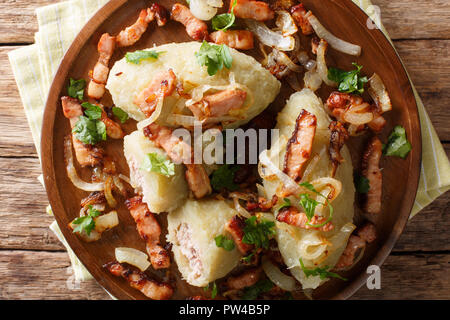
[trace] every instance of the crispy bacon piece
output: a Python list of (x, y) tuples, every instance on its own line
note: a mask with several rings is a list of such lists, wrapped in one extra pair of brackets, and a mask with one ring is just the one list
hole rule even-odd
[[(74, 134), (72, 133), (73, 146), (77, 160), (82, 167), (91, 166), (95, 166), (101, 163), (103, 158), (104, 152), (102, 148), (90, 145), (86, 145), (76, 138)], [(82, 107), (78, 100), (70, 97), (65, 96), (61, 98), (63, 111), (65, 117), (69, 119), (72, 129), (78, 121), (80, 116), (83, 115)]]
[(165, 25), (170, 17), (170, 14), (166, 8), (156, 3), (155, 3), (151, 5), (150, 10), (151, 11), (154, 13), (157, 24), (160, 27), (165, 26)]
[(334, 177), (336, 173), (337, 168), (344, 160), (340, 152), (346, 141), (350, 137), (346, 129), (341, 122), (334, 121), (330, 124), (329, 128), (331, 132), (330, 139), (330, 144), (328, 150), (329, 154), (332, 164), (332, 177)]
[(87, 93), (89, 97), (96, 100), (100, 100), (103, 96), (105, 92), (105, 85), (107, 81), (109, 73), (109, 62), (114, 52), (116, 43), (115, 41), (115, 37), (113, 37), (107, 33), (104, 33), (101, 37), (98, 43), (98, 48), (99, 58), (97, 63), (92, 71), (90, 72), (91, 76), (91, 80), (88, 86), (88, 91)]
[(227, 285), (230, 290), (240, 290), (253, 285), (257, 283), (261, 278), (262, 273), (262, 269), (259, 267), (257, 268), (252, 268), (248, 270), (245, 271), (237, 276), (232, 276), (227, 279)]
[[(275, 15), (274, 11), (270, 8), (268, 4), (262, 1), (244, 0), (236, 0), (236, 4), (233, 11), (236, 17), (247, 19), (251, 19), (259, 21), (265, 21), (274, 19)], [(232, 6), (234, 1), (230, 1), (230, 11)]]
[(223, 31), (219, 30), (210, 34), (210, 37), (213, 42), (217, 44), (224, 44), (232, 48), (240, 50), (249, 50), (254, 48), (254, 40), (253, 33), (247, 30), (231, 30)]
[(142, 91), (134, 100), (134, 104), (138, 106), (145, 115), (146, 117), (150, 117), (155, 110), (159, 95), (162, 93), (164, 97), (172, 95), (175, 89), (176, 81), (176, 77), (172, 69), (168, 69), (167, 71), (162, 71), (155, 75), (150, 83), (147, 88)]
[(206, 23), (196, 18), (191, 12), (187, 6), (177, 3), (173, 5), (171, 12), (171, 18), (176, 21), (182, 23), (186, 27), (186, 31), (191, 38), (195, 40), (204, 40), (208, 38), (208, 27)]
[(351, 266), (354, 264), (355, 258), (356, 253), (360, 250), (364, 249), (367, 243), (373, 242), (376, 238), (376, 231), (375, 226), (371, 223), (367, 223), (356, 231), (357, 235), (351, 235), (344, 251), (340, 258), (335, 267), (339, 269)]
[(134, 24), (126, 28), (119, 33), (116, 38), (116, 42), (119, 47), (125, 47), (130, 46), (136, 43), (147, 29), (149, 23), (154, 20), (155, 16), (155, 12), (154, 12), (149, 8), (141, 10), (138, 18)]
[(142, 202), (142, 196), (137, 196), (127, 200), (126, 205), (135, 221), (137, 225), (137, 229), (142, 239), (146, 241), (148, 255), (149, 254), (151, 263), (154, 269), (168, 268), (170, 265), (170, 255), (164, 248), (159, 245), (161, 230), (158, 222), (152, 213), (148, 208), (147, 204)]
[(144, 273), (133, 268), (133, 269), (115, 261), (103, 265), (110, 273), (116, 276), (121, 276), (129, 282), (130, 286), (142, 292), (146, 296), (151, 299), (156, 300), (166, 300), (170, 299), (174, 292), (173, 288), (169, 284), (165, 283), (160, 283), (156, 281), (151, 279)]
[(105, 111), (104, 112), (104, 107), (101, 105), (96, 105), (100, 107), (102, 111), (101, 118), (100, 120), (104, 123), (106, 128), (106, 132), (109, 137), (113, 139), (121, 139), (124, 137), (124, 133), (119, 123), (116, 122), (110, 119)]
[(202, 296), (193, 296), (186, 298), (186, 300), (210, 300), (212, 299)]
[[(316, 36), (313, 36), (311, 40), (311, 49), (313, 54), (317, 55), (317, 51), (320, 44), (321, 39)], [(328, 43), (324, 40), (323, 40), (325, 44), (325, 48), (329, 47), (328, 46)], [(325, 51), (326, 53), (326, 48)]]
[(254, 247), (254, 245), (251, 245), (243, 243), (244, 231), (245, 223), (242, 218), (239, 217), (239, 216), (235, 216), (227, 222), (224, 229), (232, 236), (237, 248), (244, 256), (248, 254)]
[(367, 213), (374, 214), (379, 214), (381, 210), (382, 184), (382, 173), (380, 169), (380, 161), (382, 154), (382, 143), (377, 137), (373, 137), (368, 146), (363, 156), (362, 165), (362, 173), (369, 181), (370, 188), (367, 194), (367, 198), (363, 208)]
[(287, 145), (287, 151), (285, 156), (284, 171), (289, 177), (298, 182), (302, 176), (303, 166), (310, 157), (317, 124), (316, 116), (303, 109), (302, 109), (296, 121), (295, 129)]
[(296, 207), (291, 206), (281, 209), (276, 218), (278, 221), (282, 222), (304, 229), (313, 229), (322, 231), (326, 232), (330, 231), (334, 229), (334, 225), (330, 222), (319, 228), (312, 227), (311, 225), (318, 225), (324, 223), (327, 218), (315, 215), (308, 223), (308, 218), (304, 212), (300, 212)]
[(278, 202), (278, 198), (275, 194), (270, 201), (266, 199), (263, 197), (259, 197), (258, 200), (258, 205), (259, 207), (263, 212), (271, 210), (277, 203)]
[(292, 7), (290, 11), (292, 16), (298, 27), (300, 27), (304, 35), (311, 35), (314, 31), (306, 16), (307, 12), (307, 11), (302, 3)]
[(238, 89), (228, 89), (209, 95), (205, 96), (202, 100), (188, 107), (197, 118), (201, 120), (212, 117), (219, 117), (228, 114), (228, 111), (241, 108), (244, 103), (247, 96), (246, 91)]
[(274, 11), (281, 10), (288, 10), (297, 3), (297, 0), (270, 0), (269, 2), (270, 6)]
[(373, 112), (374, 114), (374, 119), (366, 125), (370, 128), (370, 129), (376, 133), (378, 133), (382, 131), (382, 130), (385, 126), (387, 122), (383, 116), (377, 112)]
[(144, 135), (156, 143), (157, 146), (163, 148), (171, 159), (176, 163), (184, 163), (187, 168), (185, 175), (190, 189), (198, 200), (199, 199), (211, 193), (212, 190), (209, 178), (204, 167), (200, 164), (193, 164), (193, 152), (191, 146), (186, 144), (183, 140), (176, 136), (172, 135), (172, 129), (153, 123), (152, 124), (144, 128)]

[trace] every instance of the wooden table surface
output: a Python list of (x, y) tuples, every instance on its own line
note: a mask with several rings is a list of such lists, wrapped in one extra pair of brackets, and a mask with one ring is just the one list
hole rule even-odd
[[(45, 213), (47, 202), (45, 191), (37, 180), (41, 172), (39, 161), (26, 120), (19, 95), (7, 56), (8, 52), (22, 46), (31, 44), (34, 40), (34, 34), (37, 30), (37, 22), (34, 12), (35, 8), (57, 2), (50, 0), (1, 0), (0, 8), (0, 125), (3, 129), (0, 139), (0, 299), (109, 299), (108, 295), (94, 280), (75, 284), (68, 256), (63, 247), (48, 227), (54, 219)], [(450, 154), (450, 22), (450, 0), (373, 0), (373, 4), (380, 6), (382, 19), (422, 98), (448, 155)], [(450, 192), (439, 198), (409, 222), (397, 245), (381, 269), (381, 290), (369, 290), (363, 286), (352, 299), (450, 299), (450, 220), (448, 214), (450, 210)]]

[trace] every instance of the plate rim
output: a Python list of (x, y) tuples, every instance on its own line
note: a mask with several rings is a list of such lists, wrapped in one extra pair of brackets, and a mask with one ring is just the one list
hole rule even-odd
[[(52, 136), (59, 97), (68, 74), (72, 65), (71, 56), (77, 57), (81, 49), (100, 26), (108, 18), (123, 6), (128, 0), (110, 0), (91, 17), (77, 35), (63, 57), (50, 87), (44, 111), (41, 135), (41, 164), (46, 192), (56, 221), (69, 246), (99, 284), (110, 294), (119, 299), (134, 299), (136, 298), (124, 290), (114, 281), (108, 281), (101, 266), (91, 264), (88, 268), (85, 263), (91, 257), (74, 243), (78, 240), (60, 220), (58, 213), (66, 214), (61, 200), (60, 193), (56, 185), (56, 173), (54, 169), (54, 159), (53, 140), (49, 141), (46, 137)], [(410, 172), (407, 182), (408, 190), (403, 198), (401, 211), (390, 232), (375, 255), (370, 259), (370, 264), (381, 266), (393, 249), (407, 222), (414, 204), (418, 188), (422, 158), (422, 147), (421, 124), (417, 102), (413, 90), (413, 84), (402, 61), (392, 43), (382, 31), (378, 29), (370, 30), (371, 37), (388, 43), (389, 49), (384, 54), (394, 55), (393, 60), (389, 59), (392, 64), (399, 64), (401, 72), (398, 78), (406, 78), (408, 85), (407, 89), (403, 96), (414, 105), (409, 109), (410, 115), (410, 127), (415, 123), (419, 124), (418, 130), (413, 137), (408, 137), (414, 146), (409, 158), (409, 168), (417, 164), (418, 171)], [(330, 299), (348, 299), (358, 290), (362, 287), (368, 276), (363, 271), (358, 276)], [(328, 0), (343, 8), (351, 11), (357, 22), (361, 25), (361, 18), (370, 19), (368, 15), (358, 6), (350, 0)]]

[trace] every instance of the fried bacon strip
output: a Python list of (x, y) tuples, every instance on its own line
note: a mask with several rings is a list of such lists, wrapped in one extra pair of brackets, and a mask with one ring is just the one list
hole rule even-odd
[(328, 150), (329, 154), (332, 164), (332, 177), (334, 177), (336, 173), (337, 168), (344, 160), (340, 152), (346, 141), (349, 137), (349, 134), (341, 122), (334, 121), (330, 124), (329, 128), (331, 132), (330, 137), (330, 144)]
[(186, 31), (191, 38), (195, 40), (204, 40), (208, 38), (208, 27), (206, 23), (200, 20), (194, 16), (191, 12), (187, 6), (177, 3), (173, 5), (171, 12), (171, 18), (176, 21), (182, 23), (186, 27)]
[(375, 226), (371, 223), (367, 223), (356, 231), (357, 235), (351, 235), (344, 251), (340, 258), (335, 267), (338, 269), (340, 269), (354, 265), (355, 257), (356, 253), (361, 250), (365, 248), (366, 244), (373, 242), (376, 238), (376, 231)]
[(245, 271), (237, 276), (232, 276), (227, 279), (227, 287), (231, 290), (240, 290), (251, 286), (255, 284), (261, 279), (262, 274), (262, 270), (259, 266), (258, 268), (252, 268), (248, 270)]
[(287, 145), (287, 151), (285, 156), (284, 171), (290, 178), (297, 182), (301, 179), (302, 176), (303, 166), (307, 161), (310, 158), (313, 142), (315, 135), (317, 124), (316, 116), (303, 109), (302, 109), (296, 121), (295, 129)]
[(201, 120), (212, 117), (219, 117), (228, 114), (228, 111), (241, 108), (244, 103), (246, 99), (247, 95), (246, 91), (238, 89), (228, 89), (209, 95), (205, 96), (202, 100), (192, 105), (187, 106), (191, 110), (195, 117)]
[(121, 139), (124, 137), (124, 133), (119, 123), (116, 122), (110, 119), (105, 111), (104, 110), (104, 106), (96, 104), (101, 108), (102, 112), (100, 120), (104, 123), (106, 128), (106, 132), (109, 137), (113, 139)]
[(324, 217), (315, 215), (309, 222), (308, 218), (304, 212), (300, 212), (296, 207), (291, 206), (281, 209), (276, 218), (278, 222), (283, 222), (288, 224), (294, 226), (304, 229), (313, 229), (322, 231), (326, 232), (330, 231), (334, 229), (334, 225), (330, 222), (319, 228), (316, 228), (310, 225), (318, 225), (324, 223), (327, 219)]
[(81, 207), (85, 207), (91, 205), (98, 204), (102, 204), (106, 203), (106, 199), (103, 191), (96, 191), (89, 194), (89, 195), (81, 200)]
[(156, 300), (166, 300), (170, 299), (174, 292), (173, 288), (168, 284), (164, 283), (160, 283), (154, 280), (148, 278), (146, 274), (140, 271), (128, 267), (123, 264), (113, 261), (102, 266), (107, 269), (109, 272), (115, 276), (121, 276), (129, 282), (130, 286), (142, 292), (146, 296), (151, 299)]
[[(259, 21), (265, 21), (274, 19), (275, 15), (274, 11), (270, 8), (268, 4), (262, 1), (244, 0), (236, 0), (236, 4), (233, 11), (236, 17), (247, 19), (251, 19)], [(235, 1), (230, 1), (230, 11), (234, 2)]]
[(174, 92), (176, 84), (176, 76), (171, 68), (166, 71), (162, 71), (155, 75), (150, 83), (135, 99), (133, 103), (139, 107), (146, 117), (149, 117), (154, 113), (157, 102), (161, 92), (164, 97), (170, 96)]
[(211, 193), (212, 190), (209, 178), (204, 167), (200, 164), (193, 164), (193, 152), (191, 146), (186, 144), (181, 138), (172, 135), (172, 129), (153, 123), (152, 124), (144, 128), (144, 135), (156, 143), (157, 146), (164, 149), (173, 162), (178, 163), (184, 163), (187, 169), (185, 174), (190, 189), (198, 200), (199, 199)]
[(99, 57), (98, 61), (94, 68), (91, 72), (91, 80), (89, 84), (87, 93), (89, 97), (96, 100), (100, 100), (103, 96), (105, 92), (105, 85), (107, 81), (109, 73), (109, 63), (112, 56), (114, 52), (116, 44), (116, 39), (107, 33), (104, 33), (101, 37), (98, 43), (97, 50), (98, 48)]
[(224, 31), (220, 30), (212, 33), (210, 35), (211, 40), (215, 43), (221, 45), (219, 44), (224, 44), (232, 48), (240, 50), (249, 50), (254, 48), (254, 40), (253, 33), (247, 30), (230, 30)]
[(159, 245), (161, 230), (160, 226), (153, 214), (148, 208), (147, 204), (143, 203), (141, 196), (137, 196), (125, 201), (126, 205), (137, 225), (137, 229), (141, 238), (145, 240), (148, 254), (149, 254), (151, 263), (154, 269), (159, 269), (168, 268), (170, 265), (170, 255), (164, 248)]
[(235, 244), (238, 249), (243, 255), (247, 255), (254, 247), (254, 245), (251, 245), (243, 243), (244, 231), (245, 223), (242, 218), (236, 215), (231, 219), (227, 222), (224, 228), (233, 238)]
[(373, 137), (368, 146), (363, 156), (362, 165), (362, 173), (369, 181), (370, 188), (367, 194), (367, 198), (363, 208), (367, 213), (374, 214), (379, 214), (381, 210), (382, 184), (382, 173), (380, 169), (380, 162), (382, 154), (382, 143), (377, 137)]
[(153, 3), (150, 8), (150, 11), (154, 13), (157, 24), (160, 27), (165, 26), (167, 22), (170, 18), (170, 14), (167, 9), (166, 9), (162, 6), (156, 3)]
[(154, 12), (149, 8), (141, 10), (138, 18), (134, 24), (126, 28), (119, 33), (116, 38), (116, 42), (119, 47), (125, 47), (130, 46), (136, 43), (147, 29), (149, 23), (154, 20), (155, 16), (155, 12)]
[[(101, 163), (104, 153), (104, 149), (90, 145), (86, 145), (76, 138), (74, 134), (72, 133), (73, 146), (77, 160), (82, 167), (91, 166), (95, 166)], [(80, 116), (83, 115), (82, 107), (78, 100), (70, 97), (65, 96), (61, 98), (64, 116), (70, 120), (71, 128), (73, 128), (78, 121)]]
[(290, 11), (292, 16), (298, 27), (300, 27), (304, 35), (311, 35), (314, 31), (306, 16), (307, 12), (307, 11), (302, 3), (292, 7)]

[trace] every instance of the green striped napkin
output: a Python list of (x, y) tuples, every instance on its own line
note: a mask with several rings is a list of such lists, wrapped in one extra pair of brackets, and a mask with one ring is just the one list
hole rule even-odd
[[(36, 9), (38, 19), (39, 29), (35, 36), (35, 44), (9, 52), (9, 58), (19, 90), (27, 118), (38, 154), (40, 153), (40, 135), (43, 111), (51, 82), (65, 51), (67, 50), (76, 35), (85, 23), (107, 0), (70, 0)], [(434, 128), (416, 91), (414, 90), (420, 114), (423, 149), (421, 175), (416, 200), (411, 214), (411, 218), (440, 195), (450, 189), (450, 164)], [(50, 227), (67, 248), (77, 280), (84, 280), (91, 277), (67, 244), (60, 231), (55, 221)], [(374, 22), (387, 34), (376, 15), (377, 8), (372, 5), (369, 0), (352, 0), (369, 14)]]

